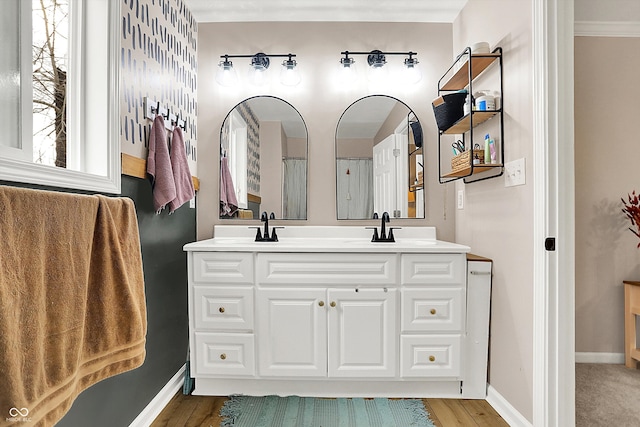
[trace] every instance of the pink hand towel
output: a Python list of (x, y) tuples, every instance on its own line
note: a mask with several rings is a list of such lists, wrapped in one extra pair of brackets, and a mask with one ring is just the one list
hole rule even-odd
[(147, 172), (151, 177), (154, 208), (157, 214), (164, 208), (166, 204), (176, 198), (176, 189), (166, 137), (166, 132), (162, 115), (157, 115), (154, 120), (151, 128), (149, 140), (149, 151), (147, 161)]
[(181, 128), (176, 126), (173, 132), (173, 137), (171, 143), (171, 150), (170, 154), (171, 164), (175, 184), (176, 196), (169, 204), (169, 213), (172, 213), (186, 202), (194, 197), (195, 193), (192, 177), (187, 160), (185, 147)]
[(238, 203), (233, 183), (228, 164), (228, 160), (226, 156), (221, 159), (220, 170), (220, 214), (224, 216), (230, 216), (234, 214), (238, 207)]

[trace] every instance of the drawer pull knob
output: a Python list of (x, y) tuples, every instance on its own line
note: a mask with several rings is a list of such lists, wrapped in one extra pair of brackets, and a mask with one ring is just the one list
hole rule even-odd
[(220, 313), (224, 313), (225, 312), (225, 308), (224, 307), (220, 307), (219, 310)]
[(330, 304), (331, 307), (336, 307), (336, 302), (334, 301), (333, 300)]
[(432, 362), (434, 362), (436, 360), (435, 356), (431, 355), (429, 357), (429, 361)]
[(432, 308), (430, 311), (431, 316), (432, 315), (435, 315), (437, 311), (435, 310), (437, 309)]
[(227, 354), (222, 353), (221, 355), (220, 353), (220, 358), (221, 360), (225, 360), (227, 356), (225, 355)]
[(325, 305), (324, 301), (319, 301), (318, 305), (321, 307), (323, 307)]

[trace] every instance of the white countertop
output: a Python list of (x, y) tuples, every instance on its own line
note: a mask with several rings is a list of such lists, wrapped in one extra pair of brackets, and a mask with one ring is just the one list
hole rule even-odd
[[(410, 227), (394, 228), (395, 242), (370, 242), (373, 230), (360, 226), (287, 226), (275, 229), (279, 239), (279, 242), (254, 242), (257, 226), (235, 226), (222, 225), (214, 227), (214, 238), (190, 243), (184, 246), (184, 251), (220, 251), (243, 252), (326, 252), (337, 253), (341, 252), (420, 253), (466, 253), (471, 250), (468, 246), (437, 240), (435, 227)], [(270, 223), (270, 232), (272, 227)]]

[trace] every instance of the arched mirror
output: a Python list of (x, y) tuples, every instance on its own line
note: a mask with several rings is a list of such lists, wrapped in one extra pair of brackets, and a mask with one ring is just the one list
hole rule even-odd
[(372, 95), (357, 100), (344, 111), (338, 123), (336, 133), (336, 176), (337, 190), (336, 195), (337, 219), (369, 219), (373, 217), (374, 212), (380, 215), (386, 211), (394, 218), (423, 218), (425, 212), (423, 178), (424, 172), (422, 128), (414, 112), (403, 102), (393, 97), (381, 95)]
[(222, 125), (220, 137), (220, 218), (259, 219), (261, 211), (273, 212), (278, 219), (307, 219), (307, 144), (308, 138), (306, 125), (299, 112), (289, 103), (279, 98), (271, 96), (257, 96), (245, 100), (236, 105), (227, 115)]

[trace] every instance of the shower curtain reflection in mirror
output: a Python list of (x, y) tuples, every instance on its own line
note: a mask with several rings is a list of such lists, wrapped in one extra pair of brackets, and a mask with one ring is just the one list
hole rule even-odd
[(283, 158), (283, 218), (294, 219), (305, 219), (307, 212), (306, 194), (307, 170), (307, 163), (306, 159), (292, 158)]
[(372, 218), (374, 210), (373, 179), (373, 159), (369, 158), (339, 158), (337, 161), (337, 174), (338, 178), (337, 187), (337, 205), (338, 219), (355, 219)]

